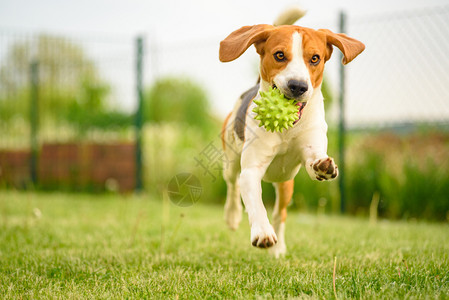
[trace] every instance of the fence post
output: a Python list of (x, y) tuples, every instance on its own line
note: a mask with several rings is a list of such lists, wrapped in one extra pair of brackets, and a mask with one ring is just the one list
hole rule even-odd
[(136, 141), (135, 154), (136, 174), (135, 172), (136, 179), (135, 192), (141, 192), (143, 188), (143, 168), (142, 164), (143, 160), (142, 155), (142, 138), (143, 116), (143, 41), (144, 41), (142, 37), (138, 37), (136, 40), (136, 82), (137, 102), (137, 109), (135, 117), (135, 129)]
[(38, 61), (32, 61), (30, 65), (30, 130), (30, 176), (32, 184), (36, 186), (38, 179), (37, 169), (38, 163), (38, 119), (39, 111), (38, 107), (39, 79), (39, 66)]
[[(339, 95), (339, 106), (340, 110), (339, 119), (339, 180), (340, 202), (340, 207), (341, 213), (345, 213), (346, 209), (346, 198), (345, 165), (345, 137), (346, 133), (345, 114), (345, 69), (344, 65), (340, 62), (339, 69), (340, 84)], [(344, 11), (340, 11), (339, 18), (339, 33), (346, 33), (346, 15)], [(339, 56), (343, 59), (343, 53)]]

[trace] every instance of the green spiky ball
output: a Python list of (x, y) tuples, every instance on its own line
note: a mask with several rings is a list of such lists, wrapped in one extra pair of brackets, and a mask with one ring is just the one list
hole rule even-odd
[(260, 121), (259, 127), (263, 126), (268, 131), (275, 132), (273, 131), (281, 132), (285, 129), (292, 127), (294, 122), (299, 119), (298, 106), (296, 105), (294, 100), (287, 99), (277, 88), (270, 88), (269, 92), (260, 92), (261, 98), (253, 100), (257, 106), (252, 111), (256, 113), (255, 119)]

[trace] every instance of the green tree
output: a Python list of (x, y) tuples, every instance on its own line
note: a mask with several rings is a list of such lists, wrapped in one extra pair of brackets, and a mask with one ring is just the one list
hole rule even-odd
[(198, 128), (205, 132), (217, 131), (218, 121), (211, 115), (209, 102), (205, 92), (201, 87), (189, 79), (183, 78), (168, 77), (156, 81), (147, 93), (145, 98), (144, 115), (146, 121), (158, 123), (169, 122), (181, 122)]
[(94, 64), (86, 55), (82, 47), (64, 38), (46, 35), (40, 35), (35, 38), (17, 42), (12, 45), (7, 52), (0, 68), (0, 90), (4, 92), (0, 96), (0, 102), (1, 118), (5, 120), (18, 115), (25, 117), (28, 113), (27, 107), (30, 71), (30, 63), (36, 60), (39, 64), (39, 81), (40, 115), (41, 119), (50, 118), (56, 120), (66, 119), (71, 112), (71, 108), (78, 106), (89, 111), (103, 111), (106, 107), (105, 99), (109, 91), (109, 86), (98, 79), (98, 73)]

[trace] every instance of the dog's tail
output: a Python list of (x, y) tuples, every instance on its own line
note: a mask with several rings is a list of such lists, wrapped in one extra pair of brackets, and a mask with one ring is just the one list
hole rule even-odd
[(298, 6), (291, 6), (281, 13), (274, 22), (273, 25), (275, 26), (288, 25), (292, 25), (306, 14), (306, 10), (305, 10)]

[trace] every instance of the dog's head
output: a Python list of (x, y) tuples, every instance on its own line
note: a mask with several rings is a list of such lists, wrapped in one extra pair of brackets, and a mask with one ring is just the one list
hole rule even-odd
[(234, 31), (220, 43), (219, 59), (223, 62), (228, 62), (236, 59), (240, 56), (253, 44), (261, 58), (260, 73), (263, 84), (278, 88), (286, 97), (303, 102), (307, 101), (313, 93), (314, 89), (319, 88), (322, 81), (325, 62), (330, 59), (334, 45), (341, 50), (344, 56), (342, 63), (347, 64), (365, 49), (364, 44), (357, 40), (349, 37), (344, 34), (337, 34), (325, 29), (315, 30), (298, 26), (290, 25), (276, 27), (271, 25), (263, 25), (246, 26)]

